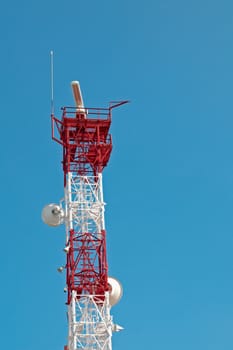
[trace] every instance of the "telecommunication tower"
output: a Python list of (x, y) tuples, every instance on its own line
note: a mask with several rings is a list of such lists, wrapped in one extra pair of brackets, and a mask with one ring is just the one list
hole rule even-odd
[(112, 150), (112, 139), (109, 133), (113, 109), (128, 102), (124, 101), (111, 103), (108, 108), (85, 108), (84, 106), (79, 82), (73, 80), (71, 84), (76, 106), (62, 108), (62, 116), (60, 120), (52, 113), (51, 117), (52, 123), (52, 139), (62, 145), (63, 151), (63, 158), (62, 162), (64, 174), (64, 199), (58, 204), (53, 203), (45, 206), (42, 212), (42, 220), (50, 226), (57, 226), (64, 223), (66, 235), (64, 251), (66, 255), (66, 263), (58, 269), (59, 273), (66, 269), (66, 286), (64, 290), (67, 294), (68, 334), (68, 341), (63, 350), (76, 350), (80, 349), (91, 350), (112, 350), (112, 333), (122, 330), (121, 326), (114, 324), (110, 313), (111, 307), (119, 301), (122, 295), (122, 288), (120, 283), (114, 278), (108, 276), (108, 270), (106, 246), (106, 235), (104, 215), (104, 206), (102, 178), (102, 171), (107, 164)]

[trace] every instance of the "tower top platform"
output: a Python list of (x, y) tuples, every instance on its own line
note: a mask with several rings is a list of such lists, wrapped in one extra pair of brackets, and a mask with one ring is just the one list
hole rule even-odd
[(109, 160), (112, 149), (112, 138), (109, 132), (111, 124), (112, 109), (128, 102), (129, 101), (123, 101), (110, 104), (109, 108), (95, 108), (75, 107), (63, 107), (62, 112), (61, 121), (52, 114), (52, 138), (63, 146), (63, 168), (65, 176), (69, 172), (75, 172), (79, 175), (93, 175), (95, 176), (103, 171)]

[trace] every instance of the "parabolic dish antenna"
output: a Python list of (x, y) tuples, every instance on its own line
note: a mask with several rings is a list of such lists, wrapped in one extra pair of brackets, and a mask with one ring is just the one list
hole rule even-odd
[(123, 293), (123, 289), (121, 283), (116, 279), (112, 277), (108, 277), (109, 293), (109, 302), (111, 306), (113, 306), (119, 302), (121, 298)]
[(59, 224), (63, 223), (64, 214), (63, 210), (59, 205), (52, 203), (45, 206), (42, 211), (42, 218), (43, 222), (49, 226), (55, 227), (61, 225)]

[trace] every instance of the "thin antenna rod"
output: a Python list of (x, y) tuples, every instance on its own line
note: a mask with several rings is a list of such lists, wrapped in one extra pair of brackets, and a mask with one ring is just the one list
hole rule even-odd
[(51, 73), (50, 71), (51, 75), (50, 77), (51, 79), (51, 115), (54, 115), (54, 72), (53, 55), (53, 50), (51, 50), (50, 53), (50, 67)]

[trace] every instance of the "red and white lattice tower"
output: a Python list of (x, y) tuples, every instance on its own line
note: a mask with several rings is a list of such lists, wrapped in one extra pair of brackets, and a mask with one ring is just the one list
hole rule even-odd
[(127, 101), (112, 104), (107, 108), (84, 108), (79, 82), (74, 81), (72, 85), (76, 106), (62, 108), (63, 113), (60, 121), (52, 113), (52, 138), (63, 146), (64, 195), (64, 204), (49, 204), (42, 210), (42, 218), (45, 223), (51, 226), (56, 226), (64, 222), (66, 229), (66, 238), (64, 251), (67, 255), (66, 264), (60, 267), (58, 271), (66, 270), (66, 283), (68, 315), (68, 343), (64, 350), (76, 350), (81, 349), (90, 350), (94, 349), (103, 350), (112, 350), (111, 342), (112, 332), (122, 330), (121, 326), (114, 324), (110, 312), (111, 307), (119, 301), (122, 291), (120, 283), (115, 279), (108, 276), (108, 270), (106, 248), (106, 235), (104, 215), (104, 207), (102, 177), (102, 172), (109, 160), (112, 148), (112, 139), (109, 133), (111, 122), (112, 109), (126, 103)]

